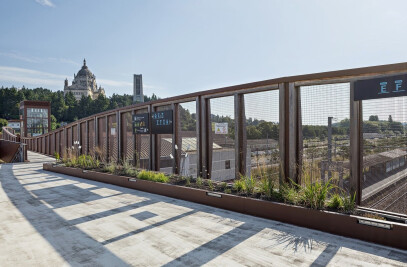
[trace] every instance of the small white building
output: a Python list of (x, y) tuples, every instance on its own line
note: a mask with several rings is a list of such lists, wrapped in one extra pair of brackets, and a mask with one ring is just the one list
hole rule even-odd
[(7, 126), (13, 129), (16, 133), (20, 133), (21, 121), (19, 120), (8, 120), (8, 122)]

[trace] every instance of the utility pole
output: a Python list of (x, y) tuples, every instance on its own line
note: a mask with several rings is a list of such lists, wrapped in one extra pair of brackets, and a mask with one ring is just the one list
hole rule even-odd
[(333, 117), (328, 117), (328, 156), (328, 178), (329, 180), (332, 176), (331, 170), (332, 156), (332, 121)]

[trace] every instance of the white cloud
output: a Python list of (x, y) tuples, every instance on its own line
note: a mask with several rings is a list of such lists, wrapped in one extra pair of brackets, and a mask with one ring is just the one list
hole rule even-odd
[(56, 7), (55, 6), (51, 1), (52, 0), (35, 0), (36, 2), (44, 6), (52, 7)]

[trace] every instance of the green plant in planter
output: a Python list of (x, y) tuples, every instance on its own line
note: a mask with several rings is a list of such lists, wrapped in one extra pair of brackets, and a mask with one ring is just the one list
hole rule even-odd
[(244, 181), (244, 185), (245, 191), (247, 195), (252, 195), (254, 191), (255, 185), (255, 178), (254, 180), (253, 176), (242, 176), (242, 178)]
[(324, 208), (327, 197), (329, 192), (333, 187), (333, 186), (330, 179), (327, 183), (323, 184), (319, 182), (311, 183), (305, 186), (304, 191), (304, 201), (306, 205), (314, 209), (320, 209)]
[(57, 164), (60, 160), (60, 154), (57, 152), (54, 153), (54, 154), (56, 161)]
[(141, 170), (143, 171), (140, 171), (137, 177), (140, 179), (144, 180), (148, 180), (152, 181), (154, 176), (154, 172), (145, 170)]
[(201, 177), (197, 177), (196, 182), (196, 184), (199, 188), (202, 187), (203, 183), (203, 179)]
[(207, 184), (210, 190), (213, 191), (214, 190), (214, 186), (213, 182), (209, 179), (207, 182)]
[(245, 187), (245, 181), (243, 179), (239, 179), (235, 181), (233, 185), (233, 189), (238, 192), (241, 192), (247, 189)]
[(110, 162), (110, 163), (104, 166), (103, 170), (106, 172), (110, 173), (114, 173), (116, 169), (116, 164), (114, 162)]
[(339, 210), (343, 208), (343, 201), (342, 197), (339, 194), (335, 193), (330, 199), (327, 206), (332, 209), (334, 209)]
[(262, 193), (267, 197), (270, 198), (273, 194), (274, 193), (275, 181), (270, 177), (263, 177), (261, 180), (260, 188)]
[(186, 186), (190, 186), (191, 184), (191, 178), (190, 177), (186, 177)]
[(302, 189), (295, 185), (285, 183), (280, 186), (279, 193), (281, 197), (282, 200), (286, 203), (288, 203), (296, 205), (300, 204), (303, 201), (304, 197), (304, 192)]
[(154, 181), (164, 183), (168, 183), (169, 179), (170, 178), (163, 173), (155, 173), (154, 177)]
[(343, 208), (345, 212), (353, 212), (356, 207), (356, 201), (355, 203), (356, 196), (356, 192), (352, 195), (354, 196), (348, 195), (344, 195), (343, 198)]
[(226, 188), (224, 191), (224, 193), (229, 194), (231, 194), (232, 193), (230, 188)]

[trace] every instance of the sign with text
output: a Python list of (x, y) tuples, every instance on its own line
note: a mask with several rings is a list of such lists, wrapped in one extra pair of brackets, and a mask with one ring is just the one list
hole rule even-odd
[(133, 133), (136, 134), (148, 134), (149, 132), (149, 113), (146, 113), (142, 114), (137, 114), (133, 115)]
[(166, 111), (152, 112), (151, 115), (151, 123), (152, 121), (151, 128), (151, 132), (154, 134), (172, 134), (173, 132), (173, 111), (171, 110), (164, 110)]
[(228, 123), (215, 123), (215, 134), (228, 134)]
[(354, 101), (373, 99), (386, 98), (392, 97), (407, 96), (407, 74), (403, 75), (399, 75), (383, 77), (356, 81), (354, 85)]

